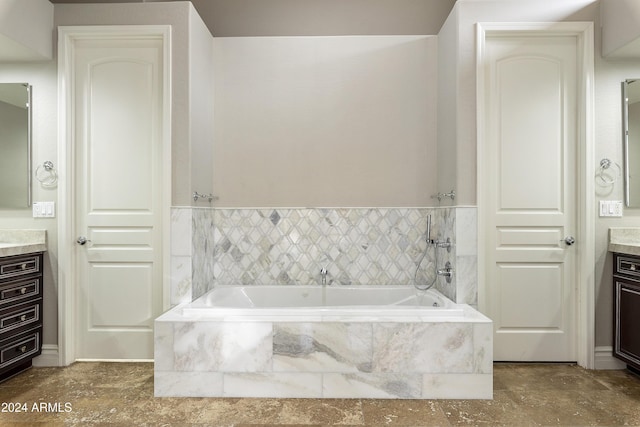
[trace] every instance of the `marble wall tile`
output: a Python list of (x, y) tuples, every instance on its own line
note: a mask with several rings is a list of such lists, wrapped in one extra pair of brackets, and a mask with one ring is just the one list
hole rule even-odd
[(370, 372), (373, 341), (372, 332), (372, 323), (332, 323), (317, 322), (313, 323), (274, 323), (273, 350), (273, 370), (288, 372)]
[(374, 325), (373, 334), (374, 341), (373, 360), (373, 372), (387, 372), (452, 373), (470, 373), (474, 372), (473, 333), (473, 324), (459, 323), (443, 323), (380, 323)]
[(422, 394), (422, 398), (427, 399), (493, 399), (493, 374), (444, 374), (424, 374), (423, 379)]
[(322, 397), (322, 374), (308, 373), (228, 373), (224, 375), (224, 384), (223, 397), (253, 397), (276, 398), (318, 398)]
[(455, 207), (456, 215), (455, 233), (456, 239), (456, 253), (455, 263), (457, 272), (456, 279), (456, 293), (454, 301), (460, 303), (469, 304), (476, 307), (478, 302), (477, 249), (477, 208), (473, 207)]
[(171, 217), (170, 221), (171, 225), (171, 241), (170, 254), (174, 256), (192, 256), (192, 208), (188, 207), (183, 208), (179, 207), (173, 207), (171, 210)]
[(432, 239), (442, 243), (447, 243), (451, 246), (449, 249), (435, 245), (431, 249), (434, 253), (433, 257), (435, 261), (436, 265), (435, 269), (441, 269), (445, 268), (446, 263), (449, 262), (453, 271), (453, 275), (448, 283), (444, 276), (438, 276), (436, 281), (435, 288), (448, 298), (455, 302), (457, 290), (456, 285), (458, 278), (457, 266), (455, 261), (456, 241), (455, 231), (456, 213), (455, 208), (441, 208), (433, 210), (432, 221), (436, 230), (432, 234)]
[(356, 396), (360, 398), (405, 399), (417, 399), (422, 397), (422, 377), (413, 373), (395, 374), (361, 374), (357, 373), (351, 374), (329, 373), (323, 375), (323, 397), (328, 398), (352, 398)]
[(176, 323), (174, 331), (174, 371), (208, 371), (239, 372), (270, 371), (272, 363), (272, 323), (249, 323), (235, 322), (231, 323), (202, 321), (193, 322)]
[(474, 323), (473, 328), (473, 340), (474, 362), (474, 372), (482, 374), (491, 374), (493, 370), (493, 324), (490, 322), (485, 322), (483, 323)]
[(223, 395), (223, 374), (218, 372), (160, 372), (156, 370), (154, 374), (154, 395), (157, 397), (219, 397)]
[(170, 268), (171, 280), (171, 285), (170, 302), (172, 306), (193, 300), (192, 295), (192, 260), (191, 256), (171, 256), (170, 259), (171, 264)]
[(193, 300), (192, 291), (192, 257), (193, 251), (192, 244), (193, 224), (191, 207), (171, 207), (170, 229), (170, 303), (172, 307), (183, 302)]
[(215, 280), (215, 274), (214, 274), (216, 259), (214, 251), (215, 241), (215, 210), (208, 208), (193, 208), (192, 215), (192, 249), (193, 253), (192, 262), (192, 298), (195, 299), (204, 294), (210, 289)]
[(425, 250), (426, 215), (427, 209), (352, 209), (216, 209), (214, 222), (215, 258), (215, 279), (217, 284), (258, 284), (313, 284), (318, 282), (318, 273), (321, 268), (327, 268), (329, 282), (343, 284), (412, 284), (415, 276), (417, 264)]
[(156, 321), (154, 324), (154, 370), (159, 371), (170, 371), (174, 369), (174, 348), (173, 341), (174, 335), (173, 331), (174, 325), (172, 322), (160, 322)]
[(477, 256), (473, 255), (466, 255), (464, 256), (456, 256), (455, 263), (456, 268), (454, 274), (457, 274), (456, 287), (456, 292), (455, 299), (451, 299), (455, 302), (462, 304), (468, 304), (476, 307), (478, 302), (477, 281)]
[(455, 209), (456, 220), (454, 233), (456, 237), (456, 252), (457, 256), (477, 256), (477, 208), (473, 207), (459, 207)]

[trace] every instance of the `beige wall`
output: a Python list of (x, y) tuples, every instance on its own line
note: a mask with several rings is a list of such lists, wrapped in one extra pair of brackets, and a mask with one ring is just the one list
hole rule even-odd
[(213, 37), (194, 8), (190, 8), (189, 13), (189, 111), (188, 115), (189, 123), (189, 140), (190, 162), (189, 171), (191, 180), (188, 188), (184, 187), (174, 198), (174, 206), (178, 200), (180, 205), (191, 204), (202, 206), (202, 202), (195, 203), (190, 197), (185, 203), (184, 191), (188, 189), (188, 196), (196, 190), (201, 194), (211, 194), (213, 190), (213, 170), (212, 166), (213, 136), (213, 82)]
[(214, 62), (215, 75), (214, 190), (220, 199), (216, 206), (233, 207), (266, 206), (327, 207), (345, 206), (432, 206), (429, 196), (436, 191), (436, 172), (437, 38), (429, 36), (353, 36), (349, 37), (272, 37), (216, 38)]
[(613, 58), (630, 58), (637, 57), (637, 54), (640, 49), (640, 3), (636, 0), (602, 0), (601, 4), (602, 30), (602, 52), (603, 56)]
[(55, 4), (55, 26), (85, 25), (172, 25), (172, 67), (172, 114), (171, 130), (172, 140), (172, 204), (177, 205), (191, 205), (191, 181), (190, 120), (190, 86), (189, 55), (191, 51), (189, 47), (190, 38), (189, 23), (193, 17), (190, 13), (193, 7), (188, 1), (163, 3), (99, 4)]
[[(449, 17), (445, 22), (438, 36), (438, 72), (437, 155), (437, 186), (438, 192), (446, 193), (457, 188), (457, 137), (458, 115), (457, 111), (458, 99), (456, 87), (458, 80), (457, 74), (458, 66), (458, 39), (457, 35), (458, 27), (458, 9), (454, 8)], [(443, 199), (442, 204), (452, 205), (460, 204), (460, 191), (458, 190), (457, 200)], [(462, 197), (463, 204), (476, 199), (466, 196), (463, 192)]]
[(52, 38), (54, 6), (47, 0), (1, 0), (0, 5), (0, 60), (9, 61), (39, 61), (51, 59), (53, 50)]
[(351, 35), (412, 35), (417, 34), (436, 35), (456, 0), (261, 0), (192, 0), (197, 10), (205, 19), (212, 33), (217, 37), (252, 36), (293, 36), (312, 35), (316, 36)]

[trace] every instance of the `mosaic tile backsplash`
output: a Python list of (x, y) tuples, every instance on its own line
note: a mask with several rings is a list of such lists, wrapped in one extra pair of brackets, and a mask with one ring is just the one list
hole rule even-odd
[[(411, 208), (253, 209), (175, 208), (172, 215), (172, 304), (195, 299), (217, 285), (312, 285), (320, 283), (320, 268), (328, 269), (327, 282), (331, 285), (345, 285), (428, 284), (436, 280), (436, 287), (454, 301), (476, 304), (475, 253), (476, 249), (475, 208)], [(452, 241), (452, 251), (426, 245), (427, 218), (430, 214), (432, 218), (431, 238), (445, 240), (448, 236)], [(438, 268), (443, 268), (446, 261), (450, 261), (454, 268), (453, 283), (447, 284), (443, 277), (435, 277), (436, 250)], [(191, 232), (191, 248), (186, 240)], [(458, 262), (462, 269), (458, 278)], [(456, 242), (459, 235), (461, 245)]]

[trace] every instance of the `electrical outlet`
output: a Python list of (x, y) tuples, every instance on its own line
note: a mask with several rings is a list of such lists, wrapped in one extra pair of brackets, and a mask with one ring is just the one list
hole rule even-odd
[(55, 218), (55, 202), (34, 202), (32, 206), (33, 214), (34, 218)]
[(599, 217), (622, 217), (623, 215), (622, 201), (601, 200), (600, 202)]

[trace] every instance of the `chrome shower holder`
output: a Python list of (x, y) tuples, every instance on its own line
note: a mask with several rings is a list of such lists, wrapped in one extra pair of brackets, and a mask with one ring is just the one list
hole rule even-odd
[(444, 198), (451, 198), (451, 200), (454, 200), (455, 198), (455, 190), (451, 190), (451, 191), (447, 193), (443, 193), (439, 192), (436, 194), (431, 196), (431, 199), (437, 199), (439, 203)]
[(213, 195), (214, 194), (201, 194), (196, 191), (194, 191), (192, 196), (194, 201), (195, 202), (196, 202), (200, 199), (207, 199), (209, 203), (218, 200), (218, 197)]

